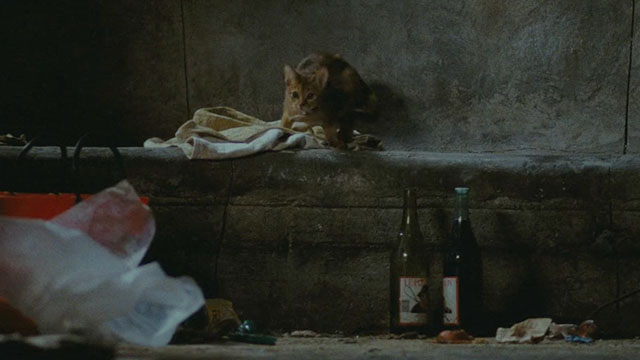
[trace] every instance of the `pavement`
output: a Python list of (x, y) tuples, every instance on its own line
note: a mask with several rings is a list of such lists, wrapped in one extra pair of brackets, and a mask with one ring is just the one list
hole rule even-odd
[(397, 340), (375, 337), (332, 338), (328, 337), (312, 338), (302, 338), (280, 337), (274, 346), (225, 342), (203, 345), (174, 345), (158, 348), (152, 348), (123, 345), (118, 346), (116, 353), (119, 360), (174, 359), (182, 360), (209, 359), (271, 359), (292, 360), (315, 359), (489, 359), (541, 359), (545, 360), (562, 359), (640, 359), (640, 340), (600, 340), (590, 344), (573, 344), (562, 341), (547, 341), (537, 344), (498, 344), (492, 339), (481, 339), (481, 343), (448, 345), (435, 343), (433, 339)]

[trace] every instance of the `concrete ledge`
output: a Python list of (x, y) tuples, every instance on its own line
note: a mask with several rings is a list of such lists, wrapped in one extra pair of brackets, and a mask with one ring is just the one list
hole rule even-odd
[[(122, 148), (126, 173), (140, 194), (151, 196), (151, 205), (158, 221), (158, 233), (148, 257), (158, 259), (169, 273), (193, 275), (210, 297), (217, 293), (232, 300), (241, 314), (274, 331), (307, 328), (325, 332), (340, 331), (348, 333), (383, 332), (387, 329), (388, 287), (388, 245), (395, 235), (400, 219), (403, 187), (418, 187), (420, 225), (431, 252), (432, 295), (436, 306), (440, 301), (441, 249), (449, 230), (453, 203), (452, 188), (464, 184), (471, 188), (471, 221), (483, 252), (485, 309), (488, 330), (533, 316), (545, 315), (560, 320), (583, 320), (599, 305), (640, 286), (640, 156), (544, 156), (395, 152), (340, 152), (327, 150), (271, 153), (230, 161), (190, 161), (177, 149)], [(0, 147), (0, 189), (27, 191), (61, 191), (57, 148), (35, 148), (19, 167), (16, 158), (20, 148)], [(113, 164), (107, 149), (83, 149), (82, 192), (94, 192), (115, 181)], [(601, 313), (595, 318), (612, 336), (637, 335), (640, 320), (639, 299), (632, 299)]]

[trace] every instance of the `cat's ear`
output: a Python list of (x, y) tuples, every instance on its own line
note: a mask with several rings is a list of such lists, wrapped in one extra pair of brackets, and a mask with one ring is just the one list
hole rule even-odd
[(284, 69), (284, 77), (285, 83), (288, 87), (289, 86), (297, 82), (298, 82), (298, 75), (296, 71), (290, 66), (285, 64)]
[(319, 86), (323, 88), (325, 87), (328, 80), (329, 74), (329, 70), (325, 67), (320, 67), (322, 68), (318, 69), (315, 75), (315, 80)]

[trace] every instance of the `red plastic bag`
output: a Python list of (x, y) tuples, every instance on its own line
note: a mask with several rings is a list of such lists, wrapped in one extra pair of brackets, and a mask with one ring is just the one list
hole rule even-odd
[[(69, 209), (76, 204), (76, 194), (67, 193), (57, 194), (23, 193), (0, 192), (0, 215), (7, 216), (49, 220)], [(149, 201), (149, 197), (140, 197), (141, 202), (148, 206)], [(84, 194), (80, 196), (83, 200), (92, 196)]]
[(75, 204), (76, 198), (75, 194), (50, 194), (22, 193), (14, 194), (7, 192), (0, 192), (0, 215), (18, 217), (23, 217), (27, 218), (48, 220), (69, 209)]

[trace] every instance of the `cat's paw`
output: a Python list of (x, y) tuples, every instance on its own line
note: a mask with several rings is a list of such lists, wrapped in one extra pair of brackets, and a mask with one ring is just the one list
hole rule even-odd
[(309, 130), (310, 129), (310, 125), (304, 122), (297, 121), (292, 124), (291, 129), (295, 131), (301, 132), (305, 132)]
[(292, 123), (299, 122), (304, 122), (306, 118), (306, 115), (302, 114), (298, 114), (300, 115), (296, 115), (292, 116), (289, 118)]

